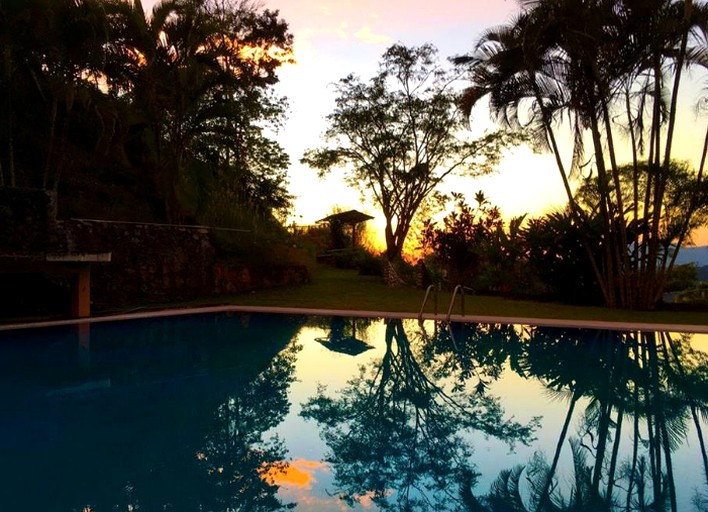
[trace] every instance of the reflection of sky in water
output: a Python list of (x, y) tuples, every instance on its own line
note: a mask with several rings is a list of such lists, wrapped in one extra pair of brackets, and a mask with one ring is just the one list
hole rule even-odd
[(692, 335), (691, 341), (691, 345), (694, 350), (703, 352), (708, 353), (708, 334), (696, 333)]
[[(550, 393), (539, 379), (526, 379), (509, 370), (508, 363), (502, 378), (491, 383), (486, 393), (499, 397), (508, 417), (524, 424), (537, 416), (541, 417), (540, 427), (535, 433), (536, 440), (529, 446), (517, 442), (511, 450), (506, 443), (479, 432), (466, 432), (463, 437), (474, 447), (473, 462), (480, 475), (474, 491), (481, 494), (486, 493), (500, 472), (516, 465), (528, 463), (537, 454), (542, 454), (549, 463), (557, 443), (570, 398), (570, 393), (561, 396)], [(312, 434), (313, 421), (303, 420), (299, 415), (302, 403), (316, 394), (318, 384), (326, 384), (330, 396), (336, 397), (362, 366), (369, 368), (381, 360), (385, 352), (385, 322), (377, 321), (359, 336), (375, 348), (355, 357), (331, 352), (315, 341), (328, 333), (322, 328), (304, 327), (296, 339), (302, 346), (296, 365), (296, 380), (290, 388), (291, 412), (277, 429), (285, 441), (290, 455), (295, 461), (295, 466), (300, 467), (303, 458), (314, 462), (327, 455), (326, 443)], [(280, 493), (284, 501), (298, 502), (297, 510), (332, 510), (349, 508), (330, 495), (334, 485), (331, 467), (312, 464), (306, 471), (309, 477), (306, 486), (282, 481)], [(698, 443), (694, 427), (689, 423), (689, 440), (673, 454), (675, 480), (679, 491), (679, 510), (693, 510), (690, 502), (694, 489), (699, 489), (702, 484)], [(567, 498), (571, 493), (573, 461), (566, 441), (558, 467), (560, 478), (559, 487)], [(579, 399), (568, 436), (577, 435), (582, 414), (590, 401), (586, 397)], [(631, 456), (631, 441), (627, 434), (633, 427), (633, 417), (626, 417), (623, 424), (626, 439), (620, 450), (620, 458)], [(694, 335), (691, 341), (692, 349), (708, 352), (708, 335)], [(420, 329), (415, 321), (406, 321), (405, 326), (413, 344), (415, 335)], [(359, 505), (369, 509), (373, 504), (364, 497)], [(521, 487), (525, 488), (529, 484), (522, 478)]]
[[(78, 331), (67, 328), (40, 331), (0, 332), (0, 504), (23, 504), (27, 510), (99, 510), (140, 504), (143, 511), (169, 505), (175, 510), (193, 510), (233, 484), (228, 475), (239, 475), (239, 484), (264, 498), (278, 486), (277, 498), (304, 511), (377, 510), (371, 493), (361, 492), (352, 508), (336, 496), (338, 465), (324, 461), (331, 454), (320, 422), (302, 417), (303, 405), (318, 395), (318, 385), (326, 385), (325, 395), (336, 401), (363, 366), (368, 377), (386, 355), (387, 324), (380, 319), (357, 324), (355, 337), (374, 347), (356, 356), (333, 351), (316, 340), (330, 335), (328, 319), (247, 315), (200, 317), (98, 325)], [(474, 492), (478, 497), (487, 493), (499, 472), (530, 461), (538, 451), (551, 461), (569, 404), (569, 393), (553, 394), (536, 378), (525, 379), (509, 369), (508, 359), (499, 380), (488, 379), (486, 395), (498, 397), (505, 417), (525, 425), (538, 415), (542, 420), (530, 447), (517, 442), (513, 450), (504, 442), (475, 430), (460, 430), (461, 441), (472, 446), (471, 464), (480, 475)], [(705, 486), (695, 428), (689, 420), (687, 441), (672, 454), (679, 511), (689, 510), (694, 487)], [(423, 346), (417, 322), (403, 321), (414, 365), (425, 374), (430, 371), (418, 352)], [(559, 484), (566, 498), (570, 493), (572, 462), (567, 440), (558, 466)], [(568, 436), (576, 436), (590, 398), (582, 397), (577, 404)], [(633, 417), (625, 416), (620, 460), (630, 454)], [(708, 353), (708, 336), (695, 335), (691, 340), (693, 350)], [(208, 509), (227, 510), (228, 492)], [(386, 498), (396, 505), (396, 490), (386, 489)], [(438, 380), (438, 385), (449, 392), (452, 379)], [(351, 335), (349, 323), (336, 327)], [(466, 388), (474, 388), (475, 378), (470, 378)], [(429, 335), (434, 325), (425, 324)]]
[[(301, 456), (315, 461), (326, 456), (327, 448), (324, 442), (313, 434), (314, 422), (303, 420), (299, 415), (302, 403), (317, 393), (317, 384), (326, 384), (330, 395), (337, 396), (336, 390), (344, 388), (349, 380), (358, 373), (360, 367), (370, 368), (385, 355), (385, 322), (377, 321), (360, 337), (375, 348), (356, 357), (334, 353), (315, 341), (328, 333), (320, 328), (305, 327), (301, 330), (297, 339), (302, 346), (296, 365), (296, 380), (290, 388), (291, 412), (277, 430), (285, 440), (290, 456), (298, 461)], [(510, 372), (504, 379), (493, 384), (490, 393), (503, 397), (504, 406), (513, 413), (518, 421), (528, 421), (534, 416), (554, 417), (565, 412), (563, 404), (538, 399), (544, 388), (536, 382), (529, 382)], [(499, 472), (531, 457), (536, 449), (517, 443), (513, 453), (505, 443), (478, 433), (465, 436), (475, 447), (474, 460), (482, 476), (477, 487), (487, 489)], [(286, 502), (290, 500), (297, 502), (299, 510), (330, 510), (341, 507), (345, 510), (350, 508), (330, 495), (333, 477), (330, 468), (324, 466), (313, 471), (305, 493), (302, 486), (284, 484), (280, 492)], [(537, 434), (540, 440), (551, 447), (558, 436), (553, 428), (544, 428)], [(412, 320), (405, 325), (413, 333), (420, 328)], [(363, 499), (360, 505), (365, 508), (374, 507), (370, 500)]]

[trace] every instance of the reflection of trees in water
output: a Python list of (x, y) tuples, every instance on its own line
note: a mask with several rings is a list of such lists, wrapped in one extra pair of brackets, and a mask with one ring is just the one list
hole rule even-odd
[(0, 345), (0, 390), (3, 408), (0, 412), (0, 510), (75, 510), (96, 511), (119, 510), (174, 511), (279, 510), (286, 508), (276, 497), (277, 488), (271, 476), (285, 456), (283, 443), (265, 433), (280, 423), (289, 410), (287, 392), (294, 379), (294, 359), (299, 347), (293, 342), (303, 322), (300, 317), (277, 318), (262, 315), (200, 316), (141, 321), (138, 330), (133, 322), (92, 325), (90, 348), (78, 350), (73, 336), (49, 337), (47, 332), (22, 332), (16, 339), (6, 334)]
[(511, 324), (451, 324), (447, 326), (442, 322), (434, 324), (433, 332), (430, 336), (421, 325), (422, 345), (420, 349), (420, 359), (436, 378), (452, 378), (458, 386), (468, 385), (471, 381), (478, 392), (483, 392), (491, 382), (499, 379), (507, 364), (513, 369), (519, 369), (519, 361), (525, 348), (522, 342), (524, 331)]
[[(674, 474), (673, 453), (685, 441), (692, 425), (698, 440), (706, 486), (697, 491), (693, 501), (696, 510), (706, 511), (706, 492), (708, 488), (708, 465), (702, 421), (708, 419), (708, 357), (704, 353), (691, 349), (690, 336), (672, 336), (666, 333), (565, 330), (554, 328), (531, 329), (525, 340), (515, 336), (506, 328), (490, 328), (495, 333), (484, 341), (479, 339), (480, 332), (490, 327), (470, 326), (458, 342), (460, 362), (447, 366), (462, 381), (480, 377), (481, 361), (495, 360), (493, 367), (504, 364), (502, 354), (508, 346), (510, 366), (521, 375), (542, 379), (551, 394), (568, 400), (568, 408), (550, 464), (538, 453), (528, 464), (503, 471), (486, 496), (476, 497), (470, 492), (465, 493), (467, 509), (493, 511), (501, 510), (538, 511), (575, 510), (678, 511), (679, 505)], [(562, 489), (558, 468), (561, 452), (569, 444), (573, 465), (573, 474), (569, 489)], [(586, 404), (576, 436), (569, 438), (569, 429), (581, 397)], [(440, 354), (444, 343), (431, 350)], [(525, 483), (527, 491), (523, 494), (519, 489)], [(479, 345), (473, 348), (469, 346), (472, 340)]]
[(506, 420), (498, 400), (483, 393), (469, 393), (455, 386), (448, 392), (434, 382), (419, 362), (400, 320), (389, 320), (386, 329), (386, 350), (382, 359), (368, 373), (365, 369), (335, 398), (328, 396), (324, 387), (304, 405), (303, 415), (318, 422), (330, 450), (329, 462), (334, 466), (336, 494), (350, 505), (367, 496), (381, 509), (422, 510), (458, 510), (461, 505), (459, 482), (472, 484), (476, 478), (471, 459), (471, 447), (461, 438), (461, 431), (474, 429), (499, 438), (510, 444), (530, 441), (536, 422), (525, 425)]
[(286, 451), (282, 441), (275, 436), (263, 440), (264, 433), (282, 422), (289, 409), (287, 392), (294, 379), (294, 362), (299, 346), (292, 344), (275, 357), (269, 367), (246, 386), (239, 389), (220, 405), (215, 413), (212, 430), (207, 436), (203, 448), (196, 455), (210, 485), (207, 503), (203, 503), (210, 510), (236, 511), (241, 510), (274, 511), (293, 507), (281, 503), (276, 496), (278, 488), (273, 482), (272, 474), (286, 470), (287, 465), (285, 461)]

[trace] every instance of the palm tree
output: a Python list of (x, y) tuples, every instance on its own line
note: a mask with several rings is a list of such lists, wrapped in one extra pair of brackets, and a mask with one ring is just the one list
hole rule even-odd
[(89, 119), (96, 126), (106, 125), (104, 115), (110, 115), (108, 111), (96, 106), (104, 99), (94, 79), (103, 72), (104, 46), (109, 36), (110, 28), (99, 0), (59, 1), (32, 0), (28, 2), (5, 2), (0, 7), (0, 39), (3, 43), (1, 88), (3, 97), (1, 110), (3, 145), (0, 161), (0, 183), (6, 182), (11, 186), (21, 185), (56, 190), (62, 170), (91, 155), (85, 148), (86, 140), (76, 140), (69, 131), (69, 125), (83, 124)]
[[(482, 97), (489, 96), (491, 111), (495, 118), (510, 126), (530, 128), (538, 142), (549, 147), (554, 153), (575, 221), (584, 222), (589, 215), (596, 215), (602, 222), (603, 252), (598, 258), (586, 247), (606, 303), (609, 307), (651, 308), (661, 296), (667, 273), (674, 261), (661, 251), (660, 233), (666, 197), (666, 185), (671, 164), (681, 72), (694, 54), (694, 28), (707, 26), (708, 13), (705, 5), (665, 0), (648, 2), (597, 0), (529, 0), (521, 3), (525, 9), (512, 24), (485, 32), (472, 55), (457, 61), (470, 67), (473, 85), (467, 92), (464, 104), (468, 111)], [(641, 198), (637, 186), (629, 203), (623, 194), (619, 160), (618, 132), (624, 128), (630, 136), (636, 180), (640, 173), (637, 155), (648, 139), (649, 183), (646, 193)], [(571, 171), (578, 170), (586, 141), (592, 146), (592, 172), (598, 179), (599, 195), (594, 211), (583, 210), (577, 205), (571, 187)], [(572, 165), (567, 168), (558, 142), (557, 129), (569, 128), (574, 142)], [(636, 238), (631, 237), (627, 225), (631, 217), (642, 228)], [(689, 227), (688, 221), (674, 239), (680, 246)], [(620, 127), (616, 111), (624, 110), (628, 125)]]
[[(287, 193), (274, 181), (273, 174), (281, 181), (284, 176), (279, 171), (287, 166), (287, 158), (277, 144), (263, 136), (260, 126), (277, 122), (284, 111), (280, 103), (270, 97), (268, 87), (277, 81), (276, 70), (291, 54), (292, 37), (276, 11), (258, 11), (255, 4), (194, 0), (165, 0), (155, 6), (147, 17), (140, 0), (130, 4), (117, 0), (111, 0), (111, 11), (117, 27), (109, 83), (115, 94), (127, 96), (136, 110), (148, 136), (145, 145), (151, 155), (155, 181), (162, 192), (168, 216), (177, 222), (186, 214), (193, 214), (199, 206), (186, 207), (185, 194), (203, 195), (210, 179), (204, 167), (214, 174), (236, 166), (247, 178), (243, 196), (271, 193), (269, 207), (287, 202)], [(237, 177), (230, 176), (230, 181), (241, 184)], [(264, 188), (250, 187), (255, 182)]]

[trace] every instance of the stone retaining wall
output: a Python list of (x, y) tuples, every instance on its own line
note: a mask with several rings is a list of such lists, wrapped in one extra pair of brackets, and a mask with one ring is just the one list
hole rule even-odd
[[(119, 306), (144, 301), (168, 301), (233, 294), (261, 288), (304, 283), (309, 279), (306, 266), (269, 266), (261, 268), (233, 263), (238, 260), (230, 255), (228, 262), (219, 255), (212, 231), (205, 228), (195, 228), (144, 223), (69, 220), (57, 221), (56, 194), (43, 190), (0, 187), (0, 253), (8, 262), (14, 259), (40, 258), (47, 253), (62, 255), (111, 252), (111, 263), (96, 263), (92, 265), (91, 288), (92, 303), (101, 306)], [(29, 291), (35, 302), (46, 295), (45, 291), (34, 286)], [(17, 290), (9, 290), (8, 300), (17, 295)], [(12, 272), (6, 272), (5, 277), (15, 283), (17, 279), (13, 281)], [(30, 283), (25, 275), (19, 281)], [(35, 273), (41, 274), (39, 267)]]
[(256, 269), (233, 263), (225, 263), (218, 255), (212, 234), (208, 229), (161, 225), (72, 220), (59, 222), (59, 231), (65, 236), (69, 252), (112, 252), (111, 263), (94, 264), (92, 272), (92, 293), (93, 303), (100, 306), (128, 304), (143, 300), (163, 300), (168, 301), (239, 293), (260, 288), (305, 283), (308, 279), (308, 272), (305, 266), (287, 266)]

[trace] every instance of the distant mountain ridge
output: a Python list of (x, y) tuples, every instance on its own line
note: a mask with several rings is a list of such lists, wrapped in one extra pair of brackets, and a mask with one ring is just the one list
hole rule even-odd
[(707, 266), (708, 264), (708, 246), (699, 246), (697, 247), (682, 247), (679, 252), (676, 260), (676, 264), (680, 264), (695, 263), (698, 267)]
[(697, 277), (699, 281), (708, 281), (708, 246), (701, 246), (697, 247), (685, 247), (680, 250), (676, 260), (676, 264), (687, 264), (692, 263), (697, 266)]

